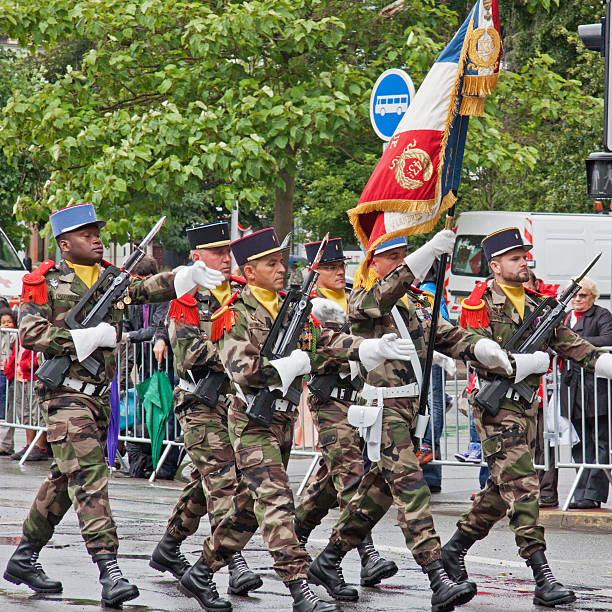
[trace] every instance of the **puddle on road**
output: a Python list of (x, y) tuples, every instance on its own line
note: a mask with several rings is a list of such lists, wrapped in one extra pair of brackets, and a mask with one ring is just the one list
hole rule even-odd
[(56, 595), (48, 594), (40, 594), (28, 592), (19, 593), (15, 592), (11, 592), (3, 588), (0, 588), (0, 596), (4, 596), (15, 602), (25, 603), (29, 601), (47, 601), (51, 604), (60, 604), (68, 606), (78, 606), (82, 609), (87, 606), (99, 610), (114, 610), (121, 609), (127, 612), (166, 612), (164, 609), (145, 605), (133, 604), (126, 603), (120, 608), (109, 608), (102, 606), (99, 599), (62, 597), (61, 594)]

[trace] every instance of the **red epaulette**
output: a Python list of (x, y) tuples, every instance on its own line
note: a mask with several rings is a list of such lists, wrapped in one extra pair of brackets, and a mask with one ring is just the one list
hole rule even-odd
[(224, 333), (230, 331), (234, 324), (236, 315), (233, 308), (231, 307), (237, 300), (239, 296), (239, 291), (236, 291), (223, 305), (212, 314), (212, 324), (210, 338), (214, 343), (223, 337)]
[(475, 287), (470, 296), (462, 302), (462, 309), (460, 319), (460, 324), (462, 328), (481, 328), (489, 326), (489, 316), (483, 296), (487, 288), (487, 282), (479, 282)]
[(187, 293), (182, 296), (173, 300), (172, 300), (168, 315), (169, 318), (185, 324), (200, 326), (200, 319), (197, 306), (197, 301), (191, 293)]
[(231, 275), (230, 277), (230, 281), (235, 282), (242, 285), (246, 285), (247, 283), (246, 279), (244, 277), (240, 276)]
[(48, 302), (48, 293), (45, 279), (45, 275), (56, 263), (52, 260), (45, 260), (39, 267), (30, 273), (25, 274), (22, 280), (23, 284), (22, 287), (21, 302), (26, 303), (30, 302), (41, 305)]

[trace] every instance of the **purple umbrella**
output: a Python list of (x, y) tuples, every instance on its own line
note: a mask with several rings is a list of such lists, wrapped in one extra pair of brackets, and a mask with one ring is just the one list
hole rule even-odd
[(110, 402), (111, 408), (109, 424), (107, 435), (107, 446), (108, 462), (111, 467), (114, 465), (115, 458), (118, 445), (119, 425), (120, 417), (120, 406), (119, 391), (117, 379), (117, 374), (114, 375), (110, 390)]

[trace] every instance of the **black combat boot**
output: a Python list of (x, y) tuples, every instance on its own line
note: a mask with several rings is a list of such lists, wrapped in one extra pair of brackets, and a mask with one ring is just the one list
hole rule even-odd
[(448, 575), (456, 583), (467, 582), (471, 584), (476, 588), (476, 584), (472, 581), (468, 580), (468, 574), (465, 565), (465, 556), (469, 548), (475, 543), (474, 539), (466, 535), (458, 528), (449, 541), (442, 547), (442, 559), (444, 567)]
[(321, 585), (326, 589), (330, 596), (337, 600), (346, 601), (358, 601), (358, 591), (354, 588), (347, 585), (344, 579), (341, 567), (341, 563), (345, 554), (333, 544), (330, 542), (311, 564), (308, 573), (308, 579), (315, 584)]
[(437, 560), (423, 567), (423, 572), (428, 574), (430, 582), (430, 586), (433, 592), (431, 600), (432, 612), (449, 612), (456, 606), (464, 604), (471, 600), (476, 594), (475, 584), (466, 582), (458, 583), (451, 580), (448, 576), (441, 560)]
[(149, 566), (161, 572), (170, 572), (176, 579), (180, 579), (191, 566), (184, 555), (181, 553), (180, 548), (182, 541), (175, 538), (166, 532), (152, 553)]
[(554, 578), (549, 566), (543, 550), (538, 550), (532, 554), (526, 562), (531, 567), (536, 583), (533, 600), (533, 604), (549, 607), (572, 602), (576, 599), (574, 592), (566, 588)]
[(287, 582), (286, 584), (290, 591), (293, 598), (293, 612), (334, 612), (338, 610), (337, 605), (331, 602), (326, 602), (318, 598), (311, 590), (306, 580), (302, 579), (298, 579)]
[(382, 558), (374, 546), (371, 534), (368, 534), (357, 547), (361, 560), (361, 565), (360, 582), (361, 586), (371, 587), (377, 584), (382, 580), (390, 577), (394, 575), (398, 572), (398, 566), (393, 562)]
[(39, 554), (43, 547), (42, 543), (22, 538), (20, 543), (9, 560), (3, 577), (8, 581), (18, 585), (23, 583), (33, 590), (39, 593), (58, 593), (62, 592), (62, 585), (60, 581), (51, 580), (45, 573), (41, 565), (38, 561)]
[(100, 573), (99, 580), (103, 587), (101, 597), (103, 605), (109, 607), (117, 607), (122, 603), (134, 599), (140, 595), (137, 586), (129, 583), (122, 573), (118, 565), (116, 555), (108, 554), (95, 556), (95, 562), (97, 563)]
[(228, 589), (228, 594), (245, 595), (249, 592), (260, 588), (263, 584), (261, 577), (249, 569), (241, 553), (237, 552), (232, 557), (228, 565), (230, 573), (230, 577)]
[(203, 557), (200, 558), (183, 576), (180, 580), (178, 587), (180, 592), (189, 597), (193, 597), (198, 601), (202, 608), (208, 612), (224, 611), (228, 611), (232, 610), (232, 604), (228, 601), (220, 598), (213, 579), (213, 573), (207, 565)]
[(306, 546), (309, 537), (311, 533), (311, 530), (306, 529), (295, 517), (293, 523), (294, 528), (300, 547), (306, 552), (308, 564), (312, 563), (312, 558), (307, 551)]

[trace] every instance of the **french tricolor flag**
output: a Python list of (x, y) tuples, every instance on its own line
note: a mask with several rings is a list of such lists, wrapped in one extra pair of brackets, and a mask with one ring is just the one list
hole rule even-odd
[(347, 211), (355, 232), (369, 255), (381, 243), (395, 237), (429, 232), (434, 226), (442, 213), (454, 204), (459, 183), (469, 115), (483, 115), (485, 95), (491, 92), (497, 81), (501, 51), (498, 0), (478, 0), (465, 21), (449, 44), (443, 51), (425, 78), (369, 180), (356, 207)]

